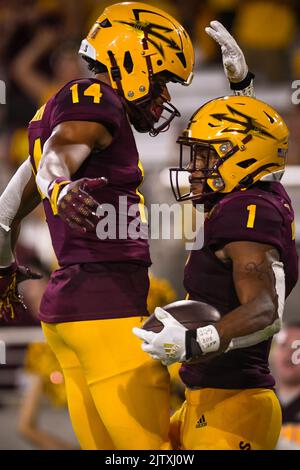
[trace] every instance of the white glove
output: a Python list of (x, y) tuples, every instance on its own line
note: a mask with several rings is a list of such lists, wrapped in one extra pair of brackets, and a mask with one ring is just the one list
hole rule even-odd
[(156, 317), (164, 326), (161, 332), (156, 333), (139, 328), (133, 328), (133, 333), (139, 338), (144, 341), (141, 348), (150, 355), (153, 359), (160, 360), (164, 365), (168, 366), (176, 362), (184, 362), (186, 358), (186, 349), (185, 345), (186, 341), (186, 333), (187, 329), (182, 325), (171, 315), (166, 311), (159, 307), (157, 307), (154, 312)]
[(244, 55), (242, 51), (233, 37), (221, 23), (217, 21), (210, 22), (210, 27), (205, 28), (206, 33), (216, 41), (221, 47), (223, 64), (225, 73), (229, 81), (235, 83), (242, 82), (248, 74), (248, 67)]

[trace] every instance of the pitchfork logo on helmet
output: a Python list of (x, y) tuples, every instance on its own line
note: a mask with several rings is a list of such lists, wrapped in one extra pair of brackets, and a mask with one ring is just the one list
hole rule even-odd
[[(184, 53), (182, 49), (183, 44), (181, 39), (179, 35), (180, 44), (177, 44), (174, 39), (175, 38), (165, 36), (173, 32), (173, 28), (172, 28), (158, 24), (141, 22), (138, 19), (134, 21), (120, 21), (119, 23), (129, 26), (143, 32), (147, 37), (148, 42), (153, 45), (165, 60), (165, 51), (163, 45), (167, 46), (175, 51), (177, 51), (177, 55), (180, 61), (186, 66), (186, 62)], [(141, 13), (149, 13), (149, 11), (143, 10), (134, 10), (134, 15), (138, 18)]]
[[(280, 180), (284, 172), (288, 147), (289, 131), (283, 119), (272, 107), (261, 101), (247, 96), (229, 96), (210, 101), (197, 110), (190, 120), (188, 127), (177, 141), (180, 146), (180, 158), (179, 167), (170, 169), (171, 186), (176, 199), (181, 201), (191, 199), (201, 202), (217, 193), (229, 193), (233, 191), (246, 189), (258, 181), (273, 181)], [(191, 184), (191, 191), (183, 193), (179, 177), (182, 172), (188, 173)], [(202, 190), (193, 191), (197, 184)]]
[[(256, 131), (257, 137), (262, 137), (267, 136), (271, 138), (275, 138), (253, 118), (244, 114), (231, 106), (227, 105), (229, 113), (213, 114), (212, 113), (212, 117), (221, 123), (228, 123), (228, 127), (225, 127), (222, 131), (222, 133), (234, 132), (247, 135), (251, 131)], [(269, 116), (271, 123), (273, 118)]]
[[(105, 66), (111, 80), (112, 85), (128, 103), (137, 106), (153, 97), (153, 77), (157, 74), (163, 74), (167, 81), (179, 82), (184, 85), (190, 85), (193, 76), (194, 52), (191, 41), (186, 31), (173, 17), (159, 9), (143, 3), (127, 2), (112, 5), (106, 8), (103, 13), (97, 20), (86, 38), (82, 42), (79, 53), (88, 60), (92, 60)], [(177, 110), (172, 109), (173, 117), (179, 114)]]

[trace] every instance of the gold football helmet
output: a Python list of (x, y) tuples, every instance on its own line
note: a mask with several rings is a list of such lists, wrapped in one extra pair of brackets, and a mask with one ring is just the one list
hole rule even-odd
[[(82, 42), (79, 52), (86, 60), (100, 65), (99, 71), (107, 71), (110, 77), (112, 85), (127, 102), (137, 106), (152, 98), (155, 91), (153, 76), (160, 73), (168, 81), (178, 82), (184, 85), (188, 85), (192, 82), (194, 61), (194, 50), (189, 36), (183, 27), (173, 17), (161, 10), (148, 4), (133, 2), (125, 2), (108, 6), (97, 20), (86, 38)], [(174, 116), (181, 115), (171, 104), (171, 110), (166, 109)]]
[[(284, 172), (288, 147), (289, 131), (283, 119), (272, 107), (261, 101), (247, 96), (229, 96), (215, 99), (205, 104), (195, 112), (182, 136), (177, 141), (180, 145), (180, 162), (179, 167), (170, 169), (170, 174), (172, 189), (177, 200), (196, 199), (200, 202), (215, 193), (229, 193), (233, 191), (246, 189), (258, 181), (273, 181), (280, 180)], [(201, 194), (193, 194), (192, 190), (182, 195), (180, 187), (179, 173), (183, 171), (196, 175), (195, 182), (201, 183)], [(206, 148), (207, 162), (199, 164), (199, 155)], [(188, 161), (183, 161), (188, 146)], [(191, 181), (194, 176), (189, 176)]]
[(107, 7), (91, 29), (87, 37), (82, 42), (79, 52), (83, 56), (88, 57), (105, 65), (115, 88), (121, 87), (125, 100), (134, 101), (146, 97), (149, 92), (152, 75), (162, 72), (169, 74), (171, 80), (187, 85), (191, 82), (194, 62), (194, 53), (192, 43), (185, 29), (173, 18), (168, 14), (159, 9), (143, 3), (131, 2), (125, 2), (112, 5)]

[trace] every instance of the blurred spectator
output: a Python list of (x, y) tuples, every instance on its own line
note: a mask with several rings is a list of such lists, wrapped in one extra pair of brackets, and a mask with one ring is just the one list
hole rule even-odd
[(63, 375), (56, 358), (46, 343), (32, 343), (28, 347), (25, 359), (25, 364), (24, 371), (27, 377), (27, 386), (23, 398), (19, 414), (18, 425), (18, 432), (28, 441), (37, 448), (43, 450), (61, 450), (74, 449), (74, 446), (69, 443), (64, 441), (55, 435), (41, 428), (39, 421), (39, 416), (42, 405), (45, 404), (45, 398), (48, 402), (48, 406), (57, 407), (66, 407), (67, 403)]
[[(12, 63), (21, 51), (31, 40), (35, 35), (37, 30), (50, 27), (58, 30), (63, 31), (64, 20), (62, 14), (64, 10), (60, 9), (46, 8), (36, 0), (24, 0), (18, 1), (14, 0), (3, 6), (6, 16), (9, 15), (9, 21), (10, 27), (5, 29), (6, 33), (3, 38), (5, 46), (2, 50), (2, 54), (0, 61), (3, 65), (7, 82), (7, 102), (11, 105), (5, 108), (7, 112), (6, 119), (6, 125), (10, 128), (25, 126), (32, 117), (35, 112), (36, 108), (34, 101), (23, 90), (19, 88), (18, 84), (10, 74), (10, 68)], [(47, 62), (47, 58), (41, 56), (41, 64), (38, 65), (48, 71)]]
[(273, 82), (285, 80), (290, 77), (290, 66), (289, 62), (290, 58), (289, 50), (295, 36), (297, 28), (296, 12), (294, 8), (294, 2), (291, 0), (254, 0), (250, 2), (241, 2), (240, 8), (238, 9), (234, 27), (236, 38), (244, 52), (250, 69), (254, 71), (258, 76), (263, 72), (265, 80)]
[[(78, 55), (78, 49), (79, 45), (77, 43), (69, 42), (59, 45), (60, 37), (56, 28), (50, 27), (43, 27), (37, 31), (32, 39), (21, 51), (15, 58), (11, 65), (11, 74), (16, 83), (28, 94), (38, 107), (42, 105), (63, 86), (70, 81), (82, 76), (86, 70), (81, 59)], [(54, 50), (50, 56), (51, 73), (47, 76), (38, 66), (41, 58)]]
[[(64, 85), (70, 81), (85, 76), (87, 73), (86, 65), (78, 55), (78, 43), (70, 41), (59, 44), (61, 37), (57, 28), (45, 26), (37, 31), (30, 42), (28, 43), (15, 58), (10, 67), (11, 75), (14, 81), (18, 86), (34, 104), (35, 109), (41, 106)], [(11, 136), (10, 153), (12, 159), (16, 166), (19, 166), (28, 154), (27, 128), (18, 128), (13, 131)], [(49, 58), (50, 70), (47, 75), (41, 67), (41, 59), (48, 54)]]
[(300, 449), (300, 324), (294, 324), (286, 325), (277, 336), (274, 348), (272, 352), (272, 365), (276, 380), (278, 396), (282, 407), (282, 412), (283, 422), (281, 435), (278, 445), (278, 449)]

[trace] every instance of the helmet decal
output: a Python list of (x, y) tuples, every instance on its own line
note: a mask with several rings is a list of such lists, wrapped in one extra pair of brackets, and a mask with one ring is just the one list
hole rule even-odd
[(233, 127), (229, 127), (225, 128), (221, 131), (222, 133), (229, 132), (234, 132), (242, 134), (247, 134), (251, 131), (257, 132), (263, 136), (266, 136), (270, 138), (274, 139), (273, 135), (268, 132), (264, 129), (265, 126), (258, 123), (257, 120), (237, 110), (231, 106), (227, 105), (227, 108), (233, 116), (237, 115), (245, 119), (242, 121), (236, 118), (231, 116), (224, 113), (216, 114), (211, 114), (212, 117), (220, 122), (225, 121), (237, 124), (237, 125), (245, 127), (241, 129)]
[[(135, 21), (116, 20), (117, 23), (124, 24), (143, 32), (147, 35), (147, 39), (159, 52), (164, 59), (165, 57), (164, 51), (162, 45), (156, 42), (153, 38), (156, 38), (163, 42), (170, 48), (175, 50), (184, 55), (183, 52), (183, 44), (179, 45), (172, 39), (165, 36), (162, 32), (167, 33), (172, 33), (174, 30), (174, 24), (171, 29), (166, 26), (149, 22), (147, 21), (140, 20), (140, 13), (148, 13), (152, 15), (154, 14), (159, 16), (166, 20), (170, 21), (170, 20), (158, 12), (154, 12), (150, 10), (140, 9), (132, 9), (135, 17)], [(178, 59), (182, 61), (182, 57)], [(181, 39), (179, 35), (179, 37), (180, 41)]]

